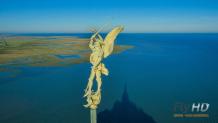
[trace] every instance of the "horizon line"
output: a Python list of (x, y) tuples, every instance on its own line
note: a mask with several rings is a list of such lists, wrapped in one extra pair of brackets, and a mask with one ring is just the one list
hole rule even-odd
[[(0, 32), (0, 35), (5, 34), (69, 34), (84, 33), (93, 33), (91, 32), (81, 32), (77, 31), (79, 32)], [(158, 33), (156, 34), (160, 33), (164, 33), (162, 34), (167, 33), (169, 34), (170, 33), (188, 33), (192, 34), (190, 33), (194, 34), (195, 33), (195, 34), (200, 33), (198, 34), (202, 33), (206, 34), (204, 33), (212, 33), (210, 34), (214, 33), (214, 34), (218, 33), (218, 32), (121, 32), (121, 33), (126, 34), (131, 33), (132, 34), (136, 33), (135, 34), (137, 33), (138, 34), (142, 33), (141, 34)], [(102, 33), (109, 33), (107, 32), (99, 32)]]

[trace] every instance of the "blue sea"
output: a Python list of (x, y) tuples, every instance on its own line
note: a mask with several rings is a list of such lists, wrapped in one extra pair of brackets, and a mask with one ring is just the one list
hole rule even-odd
[[(147, 114), (149, 114), (158, 123), (218, 123), (218, 34), (214, 33), (125, 33), (121, 33), (117, 39), (117, 44), (123, 44), (132, 45), (135, 47), (119, 54), (115, 54), (103, 60), (110, 72), (109, 77), (103, 77), (102, 94), (102, 100), (97, 112), (111, 108), (116, 100), (120, 100), (126, 84), (130, 100), (133, 102)], [(20, 73), (16, 75), (7, 75), (12, 73), (0, 73), (0, 123), (89, 123), (89, 110), (84, 108), (85, 100), (83, 97), (84, 89), (86, 86), (91, 66), (90, 63), (84, 63), (80, 64), (60, 67), (31, 67), (23, 66), (19, 67)], [(189, 104), (196, 103), (209, 103), (210, 106), (208, 110), (209, 118), (174, 118), (175, 109), (177, 103)], [(83, 38), (89, 38), (91, 34), (87, 33), (70, 34), (62, 33), (52, 33), (42, 34), (20, 34), (18, 35), (41, 36), (77, 36)], [(6, 75), (11, 77), (6, 78)]]

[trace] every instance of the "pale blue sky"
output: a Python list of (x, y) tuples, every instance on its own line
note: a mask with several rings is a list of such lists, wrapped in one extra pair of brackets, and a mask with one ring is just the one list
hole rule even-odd
[(125, 32), (218, 32), (218, 1), (214, 0), (146, 0), (142, 1), (138, 0), (129, 0), (121, 1), (112, 0), (108, 1), (96, 0), (79, 0), (77, 1), (67, 0), (1, 0), (0, 7), (0, 32), (69, 32), (88, 32), (90, 28), (102, 26), (106, 24), (106, 30), (115, 25), (125, 25)]

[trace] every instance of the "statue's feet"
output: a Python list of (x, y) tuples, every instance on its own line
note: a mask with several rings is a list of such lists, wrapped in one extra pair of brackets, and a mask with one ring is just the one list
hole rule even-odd
[(90, 107), (91, 104), (85, 104), (87, 105), (82, 105), (87, 108)]

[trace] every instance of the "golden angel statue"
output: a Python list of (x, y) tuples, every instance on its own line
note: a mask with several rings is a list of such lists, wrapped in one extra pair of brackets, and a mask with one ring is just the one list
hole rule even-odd
[[(91, 55), (90, 56), (90, 62), (92, 65), (91, 72), (88, 81), (87, 88), (86, 86), (84, 97), (86, 97), (87, 104), (85, 105), (84, 106), (88, 108), (95, 109), (96, 109), (101, 100), (101, 87), (102, 83), (101, 76), (102, 74), (107, 75), (110, 73), (102, 61), (103, 59), (107, 57), (112, 53), (114, 45), (114, 42), (118, 34), (122, 31), (123, 31), (123, 27), (121, 26), (117, 26), (119, 27), (116, 27), (106, 35), (105, 39), (103, 39), (99, 32), (95, 32), (92, 36), (89, 43), (89, 46), (92, 51)], [(93, 91), (93, 85), (94, 79), (96, 80), (97, 84), (97, 90), (95, 91)]]

